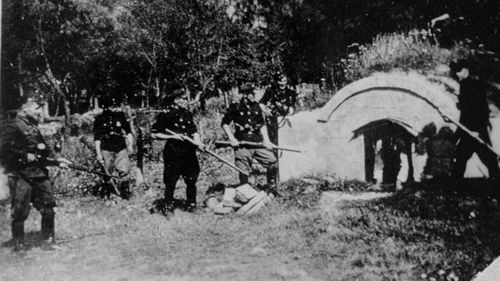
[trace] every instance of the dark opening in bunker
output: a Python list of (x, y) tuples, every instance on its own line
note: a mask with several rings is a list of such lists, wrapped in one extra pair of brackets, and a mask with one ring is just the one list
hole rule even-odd
[(391, 119), (382, 119), (368, 123), (353, 131), (353, 139), (363, 135), (364, 145), (365, 181), (374, 183), (377, 182), (377, 178), (375, 174), (376, 170), (381, 170), (381, 178), (378, 179), (383, 183), (391, 184), (396, 182), (401, 168), (401, 156), (406, 157), (408, 165), (407, 178), (404, 179), (405, 182), (413, 180), (413, 169), (411, 155), (411, 149), (414, 138), (417, 134), (410, 126), (399, 121)]

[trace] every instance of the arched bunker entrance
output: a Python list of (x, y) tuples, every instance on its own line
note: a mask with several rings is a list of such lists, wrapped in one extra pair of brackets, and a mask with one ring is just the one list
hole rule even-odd
[(387, 118), (373, 121), (353, 131), (353, 135), (352, 140), (362, 136), (364, 151), (364, 180), (368, 182), (377, 182), (394, 183), (397, 179), (398, 174), (400, 167), (400, 153), (404, 153), (408, 158), (407, 163), (409, 163), (409, 171), (407, 175), (402, 175), (404, 181), (413, 180), (413, 167), (411, 157), (411, 144), (418, 133), (413, 130), (409, 125)]
[[(444, 121), (437, 108), (452, 118), (458, 120), (460, 114), (456, 106), (457, 99), (456, 92), (458, 84), (443, 77), (441, 81), (433, 81), (421, 75), (400, 73), (384, 74), (380, 73), (360, 80), (348, 85), (335, 94), (323, 108), (309, 112), (302, 112), (290, 117), (290, 124), (280, 129), (280, 145), (284, 146), (301, 148), (306, 151), (300, 154), (294, 153), (284, 153), (280, 159), (280, 176), (282, 180), (308, 175), (315, 175), (334, 174), (343, 178), (366, 180), (371, 178), (367, 162), (370, 158), (370, 152), (366, 144), (380, 137), (386, 137), (392, 134), (403, 133), (414, 136), (420, 132), (424, 126), (432, 122), (439, 128), (446, 125), (455, 130), (455, 126)], [(469, 175), (474, 176), (474, 171), (468, 171)], [(392, 126), (396, 132), (390, 131)], [(483, 176), (480, 172), (477, 176)], [(468, 166), (478, 166), (474, 164)]]

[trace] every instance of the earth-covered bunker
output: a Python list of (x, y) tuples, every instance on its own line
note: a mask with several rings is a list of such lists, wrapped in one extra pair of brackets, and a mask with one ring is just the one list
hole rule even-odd
[[(280, 145), (286, 147), (296, 147), (304, 150), (302, 154), (284, 152), (280, 159), (280, 180), (310, 175), (336, 175), (343, 178), (365, 180), (371, 177), (367, 173), (365, 144), (368, 133), (381, 135), (404, 131), (414, 136), (420, 132), (425, 125), (432, 122), (438, 127), (447, 126), (456, 131), (456, 126), (445, 121), (436, 108), (455, 120), (459, 119), (460, 113), (456, 106), (458, 85), (455, 81), (445, 77), (427, 77), (413, 73), (378, 73), (350, 84), (343, 88), (332, 97), (329, 102), (320, 109), (308, 112), (301, 112), (289, 118), (290, 122), (279, 130)], [(487, 170), (475, 154), (467, 166), (466, 177), (487, 177)], [(500, 129), (500, 123), (493, 120), (492, 142), (498, 151), (500, 140), (498, 136)], [(425, 163), (412, 163), (417, 166)]]

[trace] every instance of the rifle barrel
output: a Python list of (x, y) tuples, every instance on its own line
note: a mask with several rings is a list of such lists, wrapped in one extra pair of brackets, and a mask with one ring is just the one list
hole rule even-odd
[(465, 126), (459, 122), (455, 120), (448, 115), (443, 112), (439, 109), (438, 108), (439, 113), (447, 119), (452, 123), (465, 132), (474, 139), (481, 144), (485, 146), (493, 153), (498, 157), (496, 158), (500, 158), (500, 153), (496, 151), (493, 147), (478, 136), (476, 135), (470, 130)]
[[(249, 175), (248, 172), (245, 171), (237, 167), (231, 163), (221, 157), (214, 152), (209, 150), (205, 149), (205, 152), (211, 155), (227, 165), (241, 173), (247, 176)], [(182, 139), (191, 143), (194, 145), (198, 145), (197, 144), (194, 140), (187, 136), (181, 135)], [(168, 129), (165, 129), (166, 132), (172, 135), (180, 135)]]
[[(247, 146), (251, 147), (264, 148), (264, 146), (262, 143), (243, 141), (240, 142), (240, 146)], [(302, 151), (300, 150), (282, 147), (277, 146), (273, 146), (273, 149), (278, 150), (288, 151), (292, 152), (301, 153)], [(216, 141), (215, 144), (217, 146), (225, 147), (226, 146), (231, 146), (231, 143), (228, 141)]]
[[(89, 168), (74, 164), (69, 164), (68, 167), (75, 170), (83, 171), (89, 173), (98, 175), (103, 177), (118, 178), (120, 178), (118, 176), (110, 175), (97, 171), (93, 170)], [(58, 165), (59, 163), (60, 162), (55, 159), (51, 158), (46, 158), (46, 162), (47, 161), (53, 165)]]

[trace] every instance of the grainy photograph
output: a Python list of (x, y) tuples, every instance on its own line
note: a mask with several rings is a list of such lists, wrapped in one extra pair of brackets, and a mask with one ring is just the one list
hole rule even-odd
[(0, 280), (66, 281), (242, 280), (343, 281), (357, 280), (500, 281), (500, 0), (275, 0), (2, 0), (1, 9), (0, 130)]

